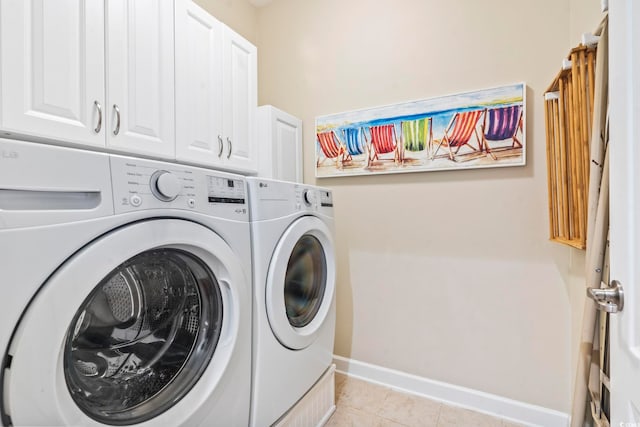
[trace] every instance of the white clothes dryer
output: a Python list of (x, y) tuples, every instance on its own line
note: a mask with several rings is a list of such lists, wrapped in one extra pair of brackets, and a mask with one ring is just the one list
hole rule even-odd
[(300, 400), (331, 365), (334, 344), (336, 268), (333, 234), (333, 201), (331, 191), (317, 187), (258, 178), (247, 178), (249, 193), (253, 250), (254, 284), (253, 343), (253, 372), (251, 426), (263, 427), (272, 425)]
[(251, 369), (251, 252), (246, 183), (244, 177), (187, 166), (25, 142), (0, 140), (0, 348), (2, 355), (0, 390), (2, 425), (28, 426), (247, 426), (249, 421)]

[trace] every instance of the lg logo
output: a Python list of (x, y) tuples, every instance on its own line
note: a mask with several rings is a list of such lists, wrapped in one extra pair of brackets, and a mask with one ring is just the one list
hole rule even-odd
[(5, 150), (1, 150), (0, 153), (0, 158), (5, 159), (17, 159), (19, 158), (19, 154), (17, 151)]

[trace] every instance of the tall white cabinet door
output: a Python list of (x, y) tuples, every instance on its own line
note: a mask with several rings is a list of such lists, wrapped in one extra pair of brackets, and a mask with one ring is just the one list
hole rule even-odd
[(144, 0), (107, 0), (107, 7), (107, 133), (107, 145), (114, 149), (169, 158), (173, 158), (175, 153), (174, 82), (174, 6), (172, 1)]
[(100, 110), (104, 113), (104, 10), (102, 1), (64, 0), (1, 0), (0, 5), (0, 53), (1, 97), (0, 127), (5, 134), (15, 133), (64, 141), (76, 144), (95, 146), (105, 146), (104, 121), (99, 126)]
[(303, 183), (302, 134), (302, 120), (270, 105), (258, 106), (258, 135), (257, 139), (258, 151), (258, 172), (260, 176), (286, 181)]
[(229, 167), (254, 173), (257, 169), (256, 136), (256, 129), (255, 125), (257, 106), (257, 51), (256, 47), (236, 33), (225, 27), (224, 48), (224, 64), (223, 74), (224, 108), (223, 112), (224, 122), (225, 151), (222, 155), (227, 157)]
[(175, 12), (176, 26), (175, 42), (176, 47), (176, 160), (212, 166), (220, 166), (225, 160), (223, 156), (224, 146), (222, 127), (222, 106), (223, 102), (222, 83), (222, 24), (199, 6), (190, 0), (176, 0)]

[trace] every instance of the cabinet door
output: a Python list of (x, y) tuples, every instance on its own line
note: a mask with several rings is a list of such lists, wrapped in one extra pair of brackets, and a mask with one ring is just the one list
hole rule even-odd
[(223, 111), (225, 152), (223, 154), (227, 159), (228, 166), (240, 171), (255, 172), (257, 168), (256, 149), (256, 129), (255, 124), (257, 105), (257, 51), (255, 46), (225, 26), (224, 49), (223, 85), (224, 97), (224, 107)]
[(303, 183), (302, 154), (302, 121), (291, 115), (270, 105), (258, 107), (258, 166), (259, 175), (264, 177), (293, 182)]
[(221, 166), (225, 159), (223, 155), (224, 149), (222, 125), (222, 24), (191, 0), (176, 0), (175, 18), (176, 72), (176, 159), (183, 161), (210, 166)]
[(104, 12), (102, 1), (67, 0), (63, 1), (31, 0), (1, 0), (0, 5), (0, 30), (1, 128), (6, 136), (13, 133), (58, 140), (81, 145), (105, 146), (104, 123), (99, 127), (100, 109), (104, 113)]
[(174, 83), (174, 7), (172, 1), (144, 0), (107, 0), (107, 118), (107, 146), (120, 151), (138, 153), (173, 159), (175, 150)]

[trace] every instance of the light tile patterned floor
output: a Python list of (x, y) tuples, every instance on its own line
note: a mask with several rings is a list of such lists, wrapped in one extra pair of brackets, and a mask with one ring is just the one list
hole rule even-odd
[(483, 427), (514, 427), (519, 425), (500, 419), (472, 411), (451, 406), (427, 399), (400, 392), (384, 387), (336, 373), (335, 379), (336, 387), (336, 410), (325, 426), (330, 427)]

